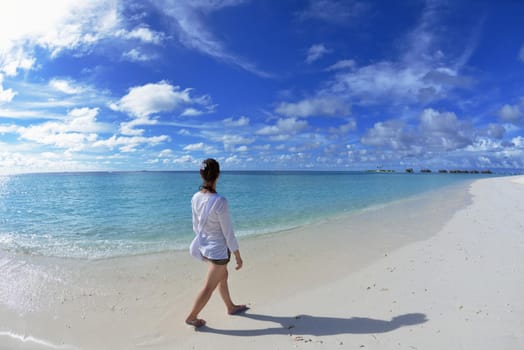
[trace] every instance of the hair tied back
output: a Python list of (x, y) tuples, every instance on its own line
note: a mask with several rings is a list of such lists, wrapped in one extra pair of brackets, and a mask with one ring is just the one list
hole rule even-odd
[(201, 163), (200, 170), (200, 174), (204, 182), (204, 185), (209, 185), (216, 181), (218, 177), (220, 172), (220, 168), (219, 164), (215, 159), (209, 158), (208, 158)]

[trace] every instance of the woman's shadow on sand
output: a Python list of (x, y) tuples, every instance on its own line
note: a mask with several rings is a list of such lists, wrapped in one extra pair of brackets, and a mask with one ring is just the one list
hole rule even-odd
[(409, 326), (421, 324), (428, 321), (425, 314), (417, 313), (406, 314), (394, 317), (390, 320), (383, 320), (359, 317), (345, 318), (322, 317), (307, 315), (302, 315), (290, 317), (281, 317), (248, 313), (245, 313), (241, 316), (259, 321), (276, 323), (281, 325), (277, 327), (254, 329), (232, 330), (218, 329), (207, 326), (202, 327), (199, 331), (232, 336), (246, 336), (281, 335), (300, 335), (323, 336), (342, 334), (369, 334), (390, 332), (404, 326)]

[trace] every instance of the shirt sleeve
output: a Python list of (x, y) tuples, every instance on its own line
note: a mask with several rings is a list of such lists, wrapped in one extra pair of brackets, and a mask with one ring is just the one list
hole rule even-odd
[(225, 238), (228, 247), (231, 252), (234, 252), (239, 249), (239, 245), (234, 232), (228, 206), (227, 200), (223, 197), (221, 201), (222, 202), (220, 207), (218, 211), (218, 215), (221, 228)]
[(193, 231), (194, 231), (196, 235), (197, 232), (198, 220), (198, 216), (195, 209), (195, 196), (193, 196), (191, 200), (192, 218)]

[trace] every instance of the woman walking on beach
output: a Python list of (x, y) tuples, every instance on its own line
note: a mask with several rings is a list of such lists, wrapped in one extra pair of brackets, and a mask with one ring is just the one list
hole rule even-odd
[(190, 249), (191, 255), (208, 263), (208, 271), (204, 286), (198, 294), (191, 311), (186, 319), (186, 323), (197, 328), (205, 325), (205, 320), (197, 318), (200, 312), (208, 302), (214, 290), (218, 287), (220, 295), (226, 306), (228, 314), (233, 315), (247, 310), (246, 305), (237, 305), (232, 302), (228, 286), (228, 273), (227, 266), (232, 252), (236, 261), (236, 270), (240, 269), (243, 264), (237, 240), (234, 233), (229, 212), (227, 200), (216, 192), (216, 185), (220, 172), (219, 163), (213, 159), (207, 159), (201, 163), (200, 172), (203, 183), (198, 192), (192, 196), (192, 211), (193, 229), (196, 235), (191, 244)]

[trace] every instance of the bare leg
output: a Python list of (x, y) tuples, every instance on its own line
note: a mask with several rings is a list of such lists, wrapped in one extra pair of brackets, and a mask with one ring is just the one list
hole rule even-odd
[(226, 269), (226, 274), (224, 278), (220, 281), (218, 286), (220, 294), (225, 304), (227, 309), (227, 313), (231, 315), (247, 310), (247, 309), (246, 305), (237, 305), (233, 303), (230, 294), (228, 286), (228, 274)]
[(204, 286), (198, 294), (192, 309), (190, 313), (186, 319), (186, 323), (195, 325), (195, 321), (200, 321), (205, 322), (202, 320), (198, 320), (198, 315), (207, 303), (209, 300), (213, 292), (221, 281), (225, 278), (227, 279), (227, 269), (225, 265), (216, 265), (209, 262), (208, 265), (208, 272)]
[(226, 306), (228, 313), (232, 312), (235, 308), (236, 305), (232, 302), (228, 286), (228, 274), (226, 269), (226, 273), (225, 278), (223, 278), (219, 283), (219, 291), (222, 298)]

